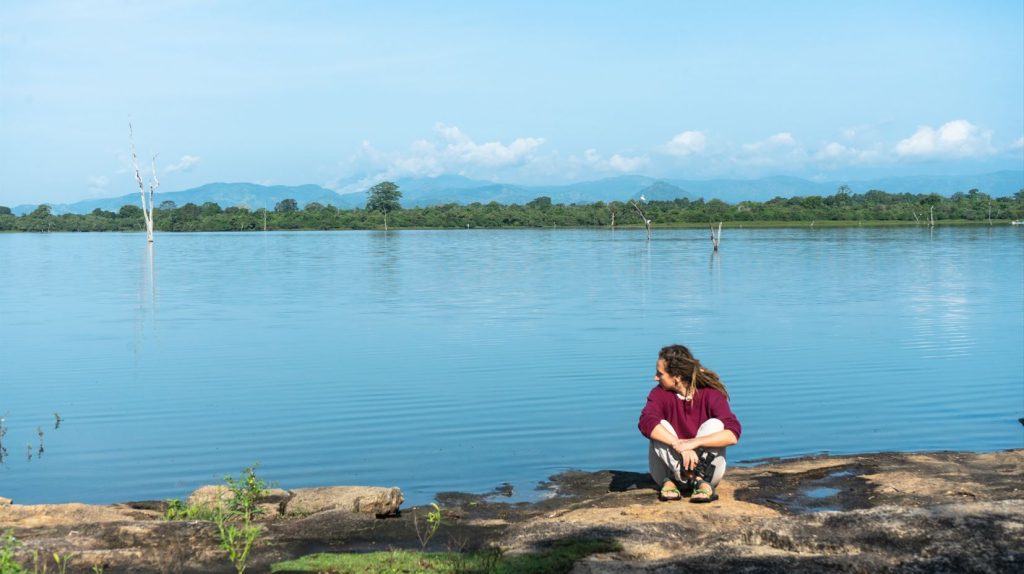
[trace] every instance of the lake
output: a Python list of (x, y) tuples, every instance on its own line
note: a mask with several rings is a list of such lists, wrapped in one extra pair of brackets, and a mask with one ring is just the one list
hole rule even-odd
[(683, 343), (723, 378), (744, 428), (740, 443), (729, 451), (730, 463), (825, 453), (1024, 448), (1024, 263), (1024, 228), (1004, 227), (724, 229), (721, 253), (713, 256), (707, 230), (656, 230), (648, 243), (642, 230), (500, 230), (158, 234), (152, 252), (141, 234), (0, 234), (0, 416), (6, 420), (0, 494), (21, 503), (115, 501), (179, 497), (259, 461), (259, 475), (286, 488), (344, 484), (400, 486), (409, 504), (427, 503), (440, 491), (488, 492), (505, 482), (515, 487), (511, 500), (534, 500), (538, 482), (565, 469), (646, 471), (647, 445), (636, 427), (661, 345)]

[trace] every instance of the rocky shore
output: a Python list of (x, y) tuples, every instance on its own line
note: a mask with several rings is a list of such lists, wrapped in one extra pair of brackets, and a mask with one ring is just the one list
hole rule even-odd
[[(500, 488), (489, 496), (442, 492), (437, 498), (444, 520), (427, 547), (432, 550), (468, 550), (497, 546), (506, 553), (533, 552), (561, 539), (614, 539), (623, 550), (584, 558), (575, 565), (574, 573), (768, 572), (1024, 572), (1024, 450), (987, 453), (886, 453), (764, 461), (754, 467), (732, 468), (719, 489), (720, 500), (714, 503), (658, 502), (653, 484), (647, 475), (625, 471), (567, 472), (540, 486), (551, 495), (536, 503), (505, 503)], [(16, 558), (31, 563), (31, 553), (72, 555), (68, 572), (91, 572), (100, 565), (104, 572), (235, 572), (218, 542), (216, 524), (202, 520), (164, 520), (165, 501), (99, 505), (21, 505), (0, 499), (0, 532), (10, 529), (21, 544)], [(249, 572), (265, 572), (275, 562), (315, 552), (360, 552), (398, 548), (420, 549), (415, 523), (423, 524), (426, 508), (400, 508), (402, 494), (395, 488), (340, 488), (276, 490), (263, 501), (262, 532), (248, 560)], [(193, 502), (218, 500), (224, 493), (213, 486), (195, 492)]]

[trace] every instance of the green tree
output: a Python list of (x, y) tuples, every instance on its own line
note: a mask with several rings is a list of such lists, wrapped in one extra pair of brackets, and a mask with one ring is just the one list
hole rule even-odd
[(217, 202), (204, 202), (200, 207), (201, 214), (205, 217), (216, 215), (222, 212), (222, 209)]
[(6, 206), (0, 206), (0, 215), (12, 215), (12, 212), (10, 208)]
[(287, 198), (282, 200), (276, 204), (274, 208), (274, 212), (279, 213), (290, 213), (298, 211), (298, 205), (296, 200), (291, 198)]
[(366, 211), (378, 211), (382, 213), (384, 217), (384, 226), (386, 232), (388, 228), (387, 223), (387, 216), (389, 212), (395, 211), (401, 209), (400, 200), (402, 196), (399, 186), (389, 181), (384, 181), (373, 186), (367, 192), (368, 196), (366, 207)]
[(540, 196), (530, 201), (526, 204), (528, 207), (544, 209), (548, 208), (552, 206), (552, 199), (547, 196)]
[(136, 205), (132, 205), (126, 204), (120, 208), (118, 213), (119, 217), (125, 218), (129, 218), (134, 219), (142, 217), (142, 209)]

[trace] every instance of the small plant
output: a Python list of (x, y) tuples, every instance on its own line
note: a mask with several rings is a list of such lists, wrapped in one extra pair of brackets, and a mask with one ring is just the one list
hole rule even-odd
[(92, 570), (93, 574), (103, 574), (105, 569), (103, 565), (99, 564), (93, 565)]
[(258, 464), (244, 468), (238, 480), (228, 474), (224, 479), (233, 496), (228, 502), (228, 508), (231, 512), (242, 516), (247, 523), (251, 521), (254, 516), (263, 512), (258, 506), (258, 501), (267, 494), (268, 484), (256, 476), (255, 472)]
[(58, 571), (59, 574), (66, 574), (67, 569), (69, 564), (71, 560), (74, 555), (71, 553), (69, 553), (62, 555), (56, 552), (53, 553), (53, 558), (57, 565)]
[(209, 506), (196, 506), (187, 504), (178, 498), (166, 500), (166, 508), (162, 517), (164, 521), (180, 521), (203, 520), (214, 521), (216, 518), (217, 508)]
[(190, 510), (190, 507), (179, 499), (174, 498), (166, 500), (166, 508), (164, 512), (163, 521), (186, 520)]
[(255, 516), (262, 512), (257, 503), (267, 494), (268, 484), (258, 477), (255, 472), (258, 464), (244, 469), (239, 477), (225, 476), (224, 480), (232, 495), (226, 502), (227, 509), (220, 504), (208, 505), (190, 505), (179, 499), (167, 499), (163, 517), (164, 521), (181, 520), (212, 520), (217, 526), (217, 539), (220, 547), (227, 552), (231, 563), (239, 574), (245, 573), (248, 556), (262, 531), (261, 527), (252, 523)]
[(421, 545), (421, 549), (425, 550), (430, 541), (437, 532), (442, 522), (442, 511), (440, 507), (437, 503), (432, 503), (433, 510), (427, 512), (426, 517), (426, 524), (421, 526), (417, 513), (413, 513), (414, 528), (418, 539)]
[(249, 553), (262, 530), (260, 526), (252, 525), (247, 519), (240, 527), (228, 523), (228, 518), (224, 515), (223, 511), (219, 511), (215, 522), (218, 528), (218, 535), (221, 548), (228, 552), (229, 558), (238, 574), (244, 574)]
[(0, 540), (0, 574), (21, 574), (25, 571), (21, 564), (15, 561), (14, 558), (17, 548), (23, 544), (15, 538), (12, 530), (6, 530)]
[(33, 574), (46, 574), (48, 570), (48, 563), (44, 557), (41, 561), (40, 554), (38, 550), (33, 550), (32, 554), (33, 560)]

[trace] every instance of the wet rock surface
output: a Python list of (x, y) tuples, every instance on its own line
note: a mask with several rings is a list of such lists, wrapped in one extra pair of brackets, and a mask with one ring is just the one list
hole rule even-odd
[[(575, 573), (765, 572), (1024, 572), (1024, 450), (988, 453), (893, 453), (762, 461), (756, 467), (732, 468), (717, 491), (721, 499), (715, 503), (657, 502), (654, 484), (646, 474), (621, 471), (565, 472), (540, 485), (545, 497), (536, 503), (504, 503), (510, 488), (503, 484), (488, 494), (441, 493), (436, 498), (444, 513), (443, 525), (427, 546), (433, 550), (469, 550), (496, 545), (511, 553), (534, 551), (566, 538), (607, 538), (622, 543), (622, 552), (590, 557), (576, 564)], [(93, 565), (103, 564), (106, 572), (234, 572), (217, 540), (217, 526), (207, 521), (161, 521), (164, 502), (142, 502), (103, 506), (74, 504), (25, 506), (14, 504), (0, 507), (0, 530), (10, 529), (25, 545), (18, 556), (30, 556), (32, 550), (74, 554), (69, 572), (90, 572)], [(369, 551), (422, 546), (415, 530), (424, 526), (428, 508), (406, 508), (383, 518), (352, 505), (328, 505), (299, 517), (266, 514), (259, 519), (264, 531), (251, 555), (249, 572), (263, 572), (274, 562), (318, 551)], [(290, 504), (292, 490), (267, 504)], [(222, 493), (210, 491), (215, 501)]]

